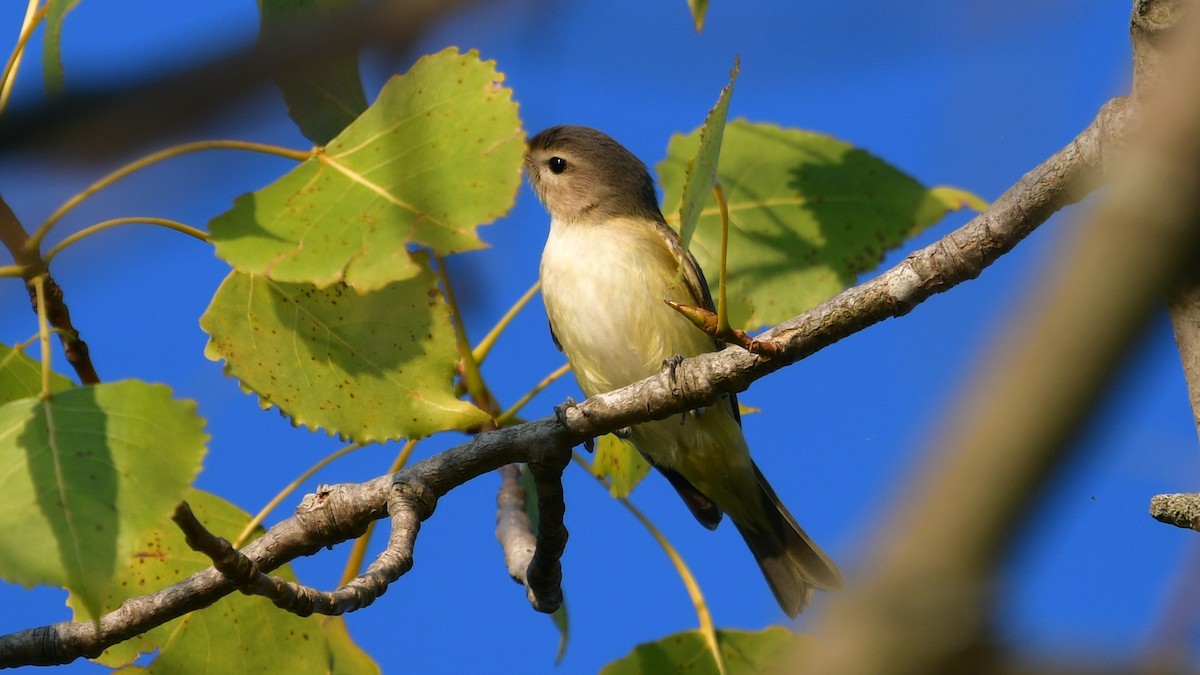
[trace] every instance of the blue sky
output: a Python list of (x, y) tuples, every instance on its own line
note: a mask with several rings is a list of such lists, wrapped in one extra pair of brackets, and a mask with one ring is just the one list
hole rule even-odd
[[(652, 166), (663, 157), (669, 135), (697, 127), (724, 84), (735, 54), (743, 60), (730, 115), (826, 132), (881, 156), (928, 185), (953, 184), (992, 199), (1087, 125), (1102, 102), (1128, 90), (1128, 0), (847, 2), (713, 2), (704, 34), (695, 35), (684, 2), (559, 3), (540, 1), (485, 3), (436, 29), (419, 46), (423, 54), (451, 45), (478, 49), (507, 75), (529, 133), (563, 122), (605, 129)], [(1079, 226), (1087, 204), (1051, 221), (980, 278), (759, 382), (742, 399), (764, 411), (746, 419), (746, 436), (761, 468), (800, 521), (855, 581), (856, 566), (885, 514), (905, 493), (923, 446), (977, 364), (986, 358), (993, 335), (1036, 288), (1039, 270), (1053, 263), (1064, 231)], [(1150, 495), (1196, 489), (1196, 434), (1166, 317), (1160, 314), (1082, 438), (1078, 456), (1050, 488), (1004, 565), (999, 621), (1005, 639), (1034, 652), (1132, 657), (1144, 652), (1195, 548), (1190, 535), (1148, 518)], [(137, 227), (108, 232), (61, 255), (54, 270), (105, 381), (133, 377), (169, 383), (178, 396), (197, 399), (213, 440), (198, 484), (252, 511), (338, 443), (322, 435), (293, 429), (274, 412), (264, 412), (201, 354), (206, 340), (196, 321), (228, 268), (203, 245), (172, 233)], [(388, 672), (552, 672), (557, 636), (548, 619), (529, 610), (521, 589), (508, 581), (493, 533), (496, 479), (486, 476), (445, 497), (421, 534), (414, 569), (372, 607), (350, 617), (351, 632)], [(561, 673), (592, 672), (636, 645), (697, 624), (683, 587), (650, 537), (588, 477), (573, 469), (565, 479), (571, 542), (563, 560), (573, 636)], [(140, 77), (252, 39), (257, 29), (254, 2), (170, 3), (84, 0), (67, 20), (63, 47), (68, 87)], [(202, 227), (240, 193), (263, 187), (291, 165), (277, 158), (219, 152), (179, 159), (130, 179), (91, 200), (60, 225), (63, 234), (111, 216), (155, 214)], [(696, 525), (665, 482), (653, 478), (634, 492), (634, 500), (671, 538), (696, 573), (720, 626), (757, 628), (784, 620), (741, 541), (730, 526), (711, 533)], [(493, 248), (456, 259), (471, 334), (478, 339), (534, 279), (548, 220), (526, 187), (509, 217), (482, 230)], [(77, 190), (135, 154), (83, 165), (29, 154), (6, 154), (0, 162), (3, 196), (26, 223), (36, 223)], [(527, 309), (486, 366), (500, 399), (510, 402), (564, 361), (551, 344), (540, 305)], [(264, 90), (245, 105), (171, 139), (240, 138), (306, 148), (274, 90)], [(0, 586), (0, 632), (66, 619), (62, 592)], [(0, 340), (11, 345), (37, 331), (18, 283), (0, 284)], [(397, 448), (368, 448), (322, 472), (314, 482), (360, 481), (383, 472)], [(341, 548), (295, 564), (303, 581), (331, 588), (345, 558)], [(369, 93), (416, 56), (372, 53), (364, 58)], [(537, 398), (525, 412), (540, 416), (578, 390), (565, 380)], [(17, 86), (18, 104), (42, 96), (36, 63), (28, 63)], [(924, 246), (967, 220), (956, 213), (905, 247)], [(422, 441), (420, 457), (463, 440), (461, 435)], [(8, 2), (0, 17), (14, 35), (22, 8)], [(821, 596), (800, 621), (801, 629), (825, 609)], [(101, 672), (84, 662), (71, 672)]]

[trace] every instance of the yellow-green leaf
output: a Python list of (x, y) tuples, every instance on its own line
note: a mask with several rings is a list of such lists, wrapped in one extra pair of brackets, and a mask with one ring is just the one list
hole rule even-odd
[[(5, 345), (0, 344), (0, 405), (22, 398), (36, 397), (41, 392), (41, 363), (27, 356), (24, 352), (15, 350)], [(74, 387), (71, 380), (57, 373), (51, 373), (50, 379), (51, 391), (56, 392)]]
[(342, 282), (362, 293), (420, 274), (420, 266), (408, 253), (414, 244), (445, 254), (483, 247), (475, 229), (500, 217), (511, 207), (518, 186), (525, 147), (524, 136), (510, 90), (502, 86), (503, 76), (474, 52), (462, 54), (452, 49), (420, 59), (407, 74), (391, 79), (375, 103), (316, 155), (271, 185), (236, 199), (233, 208), (210, 222), (210, 234), (218, 255), (236, 268), (282, 282), (310, 283), (322, 288)]
[(709, 0), (687, 0), (688, 7), (692, 15), (693, 20), (697, 33), (701, 32), (704, 24), (706, 13), (708, 8)]
[[(662, 673), (688, 673), (692, 675), (718, 675), (718, 668), (703, 636), (699, 631), (693, 630), (670, 635), (655, 642), (638, 645), (629, 655), (607, 665), (600, 671), (601, 675), (658, 675)], [(783, 674), (795, 671), (780, 659), (793, 655), (795, 649), (803, 649), (812, 639), (808, 636), (794, 634), (781, 626), (773, 626), (758, 632), (725, 629), (717, 630), (717, 640), (729, 675), (748, 675)]]
[(488, 420), (486, 413), (453, 395), (453, 376), (457, 352), (448, 309), (437, 288), (437, 278), (419, 256), (420, 275), (361, 296), (341, 283), (322, 289), (306, 284), (280, 283), (257, 275), (233, 272), (225, 279), (201, 320), (201, 326), (211, 337), (205, 353), (212, 360), (225, 359), (227, 372), (260, 397), (262, 406), (276, 406), (296, 423), (362, 442), (421, 437), (447, 429), (461, 429)]
[[(798, 315), (856, 282), (858, 275), (876, 267), (888, 251), (943, 217), (952, 207), (966, 203), (961, 190), (951, 201), (945, 188), (935, 192), (876, 157), (832, 137), (801, 130), (737, 120), (726, 125), (718, 175), (730, 210), (729, 254), (727, 263), (728, 313), (731, 326), (749, 330)], [(687, 162), (697, 153), (699, 132), (673, 137), (658, 169), (664, 192), (664, 213), (678, 213)], [(690, 249), (710, 278), (716, 278), (720, 248), (720, 217), (714, 201), (703, 210)]]
[(705, 121), (699, 131), (700, 137), (696, 153), (686, 164), (683, 194), (679, 211), (679, 230), (683, 247), (687, 248), (700, 218), (703, 207), (710, 200), (713, 188), (718, 182), (718, 168), (724, 130), (732, 91), (740, 68), (739, 60), (735, 59), (729, 82), (721, 92), (717, 102), (707, 115)]
[[(314, 616), (302, 618), (276, 608), (268, 599), (234, 592), (204, 610), (196, 611), (157, 627), (108, 649), (96, 661), (111, 667), (129, 666), (140, 654), (159, 652), (150, 666), (122, 668), (121, 673), (147, 672), (180, 675), (221, 673), (286, 672), (290, 675), (325, 675), (329, 673), (373, 675), (379, 670), (376, 664), (352, 642), (342, 626), (326, 617)], [(180, 530), (168, 522), (138, 538), (132, 561), (121, 570), (106, 603), (113, 604), (164, 588), (212, 565), (207, 557), (188, 548)], [(184, 496), (199, 520), (213, 533), (230, 539), (237, 536), (250, 517), (235, 506), (211, 494), (191, 489)], [(292, 582), (296, 579), (287, 566), (271, 573)], [(72, 596), (68, 603), (77, 607), (77, 598)]]
[(61, 391), (43, 401), (33, 398), (15, 400), (0, 408), (0, 533), (0, 577), (23, 585), (44, 584), (66, 587), (78, 596), (86, 617), (95, 617), (116, 606), (105, 601), (117, 572), (133, 555), (135, 541), (166, 520), (199, 469), (206, 439), (194, 402), (173, 400), (169, 388), (132, 380)]
[[(359, 70), (357, 49), (308, 69), (281, 74), (276, 80), (288, 105), (289, 115), (308, 139), (319, 145), (326, 144), (346, 127), (366, 109), (367, 104)], [(360, 5), (359, 0), (259, 0), (261, 22), (260, 35), (263, 40), (270, 40), (286, 34), (286, 30), (297, 22), (311, 22)]]
[(80, 0), (47, 0), (43, 39), (43, 74), (46, 87), (49, 93), (56, 94), (60, 92), (64, 85), (63, 65), (61, 59), (61, 30), (66, 14), (76, 6)]
[(325, 637), (329, 644), (333, 661), (332, 675), (377, 675), (381, 672), (377, 663), (353, 641), (349, 633), (344, 616), (328, 616), (320, 618)]
[(611, 434), (606, 434), (597, 439), (595, 454), (591, 467), (593, 474), (607, 480), (611, 495), (618, 498), (627, 497), (633, 489), (649, 472), (650, 465), (638, 450), (630, 443)]

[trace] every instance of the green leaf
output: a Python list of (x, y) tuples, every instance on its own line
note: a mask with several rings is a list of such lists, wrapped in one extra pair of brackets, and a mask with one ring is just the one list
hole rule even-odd
[(80, 0), (48, 0), (45, 18), (43, 41), (43, 75), (46, 87), (50, 94), (57, 94), (63, 89), (64, 85), (63, 65), (61, 59), (61, 30), (66, 14), (76, 6)]
[(686, 0), (692, 16), (697, 33), (702, 31), (709, 2), (708, 0)]
[(310, 283), (323, 288), (342, 281), (361, 293), (421, 274), (421, 267), (408, 253), (413, 246), (427, 247), (441, 255), (483, 247), (475, 227), (495, 220), (511, 208), (519, 183), (525, 145), (516, 105), (492, 61), (482, 62), (474, 51), (464, 55), (450, 49), (419, 60), (407, 74), (392, 79), (383, 89), (377, 101), (318, 154), (267, 187), (236, 199), (233, 208), (210, 222), (210, 233), (218, 255), (241, 271), (268, 277), (276, 281)]
[(719, 160), (724, 130), (733, 87), (740, 69), (740, 59), (735, 59), (729, 83), (721, 92), (717, 102), (707, 115), (704, 123), (699, 131), (700, 137), (696, 153), (686, 164), (683, 195), (680, 208), (679, 230), (683, 247), (687, 248), (700, 218), (702, 209), (712, 196), (713, 186), (717, 184)]
[[(885, 253), (943, 217), (955, 205), (945, 199), (945, 190), (935, 193), (882, 160), (831, 137), (805, 131), (738, 120), (727, 125), (718, 175), (730, 209), (729, 251), (727, 273), (730, 324), (746, 331), (798, 315), (854, 283), (859, 274), (877, 267)], [(700, 133), (672, 137), (666, 158), (657, 166), (664, 190), (664, 213), (678, 212), (687, 161), (696, 154)], [(719, 263), (720, 218), (714, 202), (704, 210), (690, 248), (704, 269), (714, 276)]]
[[(717, 675), (718, 669), (700, 631), (692, 630), (671, 635), (654, 642), (639, 645), (627, 656), (609, 664), (600, 670), (601, 675), (654, 675), (686, 672), (692, 675)], [(718, 642), (729, 675), (757, 675), (769, 673), (783, 674), (795, 672), (779, 661), (793, 654), (794, 649), (806, 647), (812, 641), (809, 636), (794, 634), (781, 626), (773, 626), (759, 632), (725, 629), (717, 631)]]
[[(41, 363), (23, 353), (0, 343), (0, 405), (19, 399), (36, 397), (41, 392)], [(74, 384), (70, 379), (57, 373), (51, 373), (51, 392), (57, 392), (72, 388)]]
[[(288, 106), (289, 114), (304, 135), (318, 145), (325, 145), (368, 108), (359, 70), (358, 51), (333, 59), (304, 71), (284, 74), (276, 79)], [(269, 41), (281, 35), (286, 36), (286, 31), (298, 21), (314, 21), (360, 5), (359, 0), (259, 0), (261, 21), (260, 36), (263, 41)]]
[(0, 577), (16, 583), (64, 586), (79, 596), (85, 615), (93, 618), (116, 606), (103, 602), (118, 569), (131, 558), (135, 540), (166, 520), (200, 467), (206, 436), (193, 402), (172, 400), (169, 387), (136, 381), (126, 381), (66, 390), (45, 399), (19, 399), (0, 407), (0, 533)]
[(333, 664), (332, 675), (376, 675), (381, 672), (380, 668), (368, 654), (355, 644), (349, 633), (344, 616), (327, 616), (321, 618), (325, 639), (329, 642)]
[(617, 498), (628, 497), (632, 490), (649, 473), (650, 465), (638, 450), (630, 443), (611, 434), (606, 434), (597, 439), (597, 445), (591, 467), (593, 474), (608, 481), (610, 494)]
[[(302, 618), (276, 608), (268, 599), (234, 592), (204, 610), (196, 611), (157, 627), (108, 649), (96, 661), (115, 668), (131, 664), (139, 655), (159, 651), (154, 661), (147, 667), (125, 667), (120, 673), (148, 672), (172, 674), (278, 672), (285, 670), (291, 675), (379, 673), (377, 665), (350, 640), (343, 627), (329, 617), (314, 616)], [(190, 549), (176, 526), (168, 522), (138, 538), (132, 562), (121, 570), (106, 603), (113, 604), (171, 585), (212, 565), (207, 557)], [(211, 531), (232, 540), (251, 518), (245, 512), (213, 495), (193, 489), (184, 495), (197, 518)], [(271, 573), (292, 582), (296, 579), (287, 566)], [(74, 595), (67, 601), (75, 608), (78, 603)]]
[(486, 413), (453, 395), (453, 378), (457, 352), (448, 309), (437, 288), (437, 278), (420, 256), (420, 275), (362, 296), (341, 284), (322, 289), (305, 284), (280, 283), (257, 275), (233, 272), (225, 279), (201, 320), (201, 327), (211, 336), (205, 353), (211, 360), (225, 359), (225, 371), (259, 396), (263, 407), (276, 406), (296, 423), (365, 443), (402, 437), (417, 438), (448, 429), (462, 429), (488, 420)]

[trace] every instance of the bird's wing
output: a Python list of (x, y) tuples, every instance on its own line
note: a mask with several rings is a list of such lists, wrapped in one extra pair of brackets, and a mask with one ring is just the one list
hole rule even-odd
[(696, 305), (711, 311), (716, 311), (707, 282), (700, 267), (692, 254), (683, 248), (682, 242), (677, 232), (664, 222), (656, 222), (656, 231), (673, 256), (679, 263), (683, 270), (682, 277), (686, 286)]
[[(677, 232), (663, 221), (657, 221), (655, 229), (682, 269), (682, 277), (691, 297), (695, 299), (697, 305), (711, 311), (717, 311), (712, 299), (710, 290), (702, 270), (692, 254), (683, 247), (681, 239)], [(740, 410), (736, 395), (730, 392), (729, 399), (734, 419), (741, 425)], [(714, 338), (715, 350), (724, 349), (724, 344)]]

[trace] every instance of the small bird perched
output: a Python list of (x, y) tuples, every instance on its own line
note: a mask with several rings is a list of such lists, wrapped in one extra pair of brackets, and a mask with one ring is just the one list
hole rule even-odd
[[(578, 126), (556, 126), (532, 137), (524, 165), (532, 187), (552, 218), (540, 268), (543, 298), (555, 342), (567, 357), (583, 392), (588, 396), (610, 391), (654, 375), (669, 361), (718, 350), (722, 346), (663, 301), (713, 308), (705, 277), (659, 209), (653, 180), (644, 164), (612, 138), (596, 130)], [(700, 523), (713, 530), (726, 512), (749, 546), (782, 609), (793, 618), (809, 603), (813, 589), (833, 590), (842, 586), (841, 572), (796, 523), (750, 458), (735, 397), (729, 394), (710, 407), (630, 427), (627, 438), (665, 476)]]

